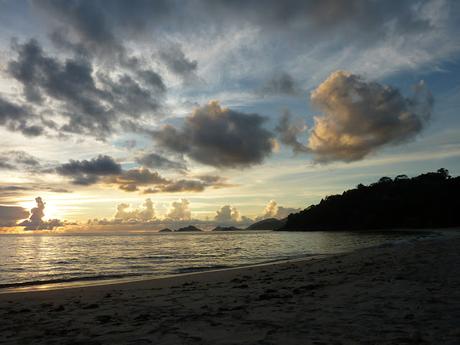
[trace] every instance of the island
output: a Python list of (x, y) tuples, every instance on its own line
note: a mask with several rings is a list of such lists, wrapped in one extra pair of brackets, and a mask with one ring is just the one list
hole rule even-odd
[(217, 226), (211, 231), (218, 231), (222, 232), (229, 231), (238, 231), (243, 230), (243, 229), (232, 226)]
[(286, 219), (267, 218), (252, 224), (245, 229), (248, 230), (277, 230), (281, 228), (285, 225)]
[(163, 233), (167, 233), (172, 232), (174, 231), (168, 228), (164, 228), (164, 229), (159, 230), (159, 232)]
[(183, 227), (176, 230), (174, 231), (177, 232), (202, 232), (202, 230), (192, 225), (188, 225), (190, 226)]

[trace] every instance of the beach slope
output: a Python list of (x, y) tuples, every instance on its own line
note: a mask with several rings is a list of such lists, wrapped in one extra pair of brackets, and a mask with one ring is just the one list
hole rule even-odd
[(0, 294), (0, 344), (7, 344), (358, 344), (460, 344), (460, 238), (439, 238), (371, 248), (309, 261), (299, 261), (215, 272), (210, 272), (171, 278), (111, 285), (20, 293)]

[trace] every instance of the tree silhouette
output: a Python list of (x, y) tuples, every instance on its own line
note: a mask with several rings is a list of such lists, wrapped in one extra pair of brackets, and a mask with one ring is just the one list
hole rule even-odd
[(450, 177), (448, 169), (440, 169), (436, 172), (429, 172), (409, 179), (406, 175), (399, 175), (393, 180), (388, 177), (382, 177), (377, 182), (367, 186), (360, 184), (354, 189), (348, 190), (339, 195), (332, 195), (325, 197), (318, 205), (313, 205), (298, 213), (289, 215), (285, 225), (281, 230), (356, 230), (379, 229), (451, 227), (460, 226), (460, 177)]

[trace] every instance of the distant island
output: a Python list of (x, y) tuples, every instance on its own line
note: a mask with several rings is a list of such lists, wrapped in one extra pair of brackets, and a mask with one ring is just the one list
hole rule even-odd
[(194, 226), (190, 225), (189, 226), (183, 227), (176, 230), (174, 231), (177, 232), (201, 232), (202, 230)]
[(368, 186), (360, 184), (355, 188), (344, 192), (340, 195), (333, 195), (325, 197), (318, 205), (313, 205), (298, 213), (289, 215), (284, 226), (279, 229), (285, 231), (343, 230), (361, 230), (384, 229), (413, 228), (443, 228), (460, 226), (460, 177), (451, 177), (447, 169), (440, 169), (436, 172), (430, 172), (411, 178), (404, 175), (397, 176), (393, 179), (383, 176), (379, 181)]
[(285, 225), (286, 221), (286, 219), (267, 218), (267, 219), (262, 220), (255, 223), (254, 223), (246, 228), (246, 230), (276, 230), (281, 228)]
[(238, 231), (243, 230), (243, 229), (232, 226), (218, 226), (211, 231), (219, 231), (223, 232), (228, 231)]
[(161, 233), (168, 232), (172, 232), (174, 231), (168, 228), (164, 228), (164, 229), (159, 230), (159, 232), (163, 232)]

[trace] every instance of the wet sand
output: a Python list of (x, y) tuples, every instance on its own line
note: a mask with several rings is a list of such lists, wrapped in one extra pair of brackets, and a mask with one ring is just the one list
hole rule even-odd
[(170, 278), (119, 284), (55, 290), (0, 294), (0, 344), (429, 344), (460, 344), (460, 239), (456, 237), (444, 237), (365, 249), (314, 260), (303, 260), (253, 267), (195, 274)]

